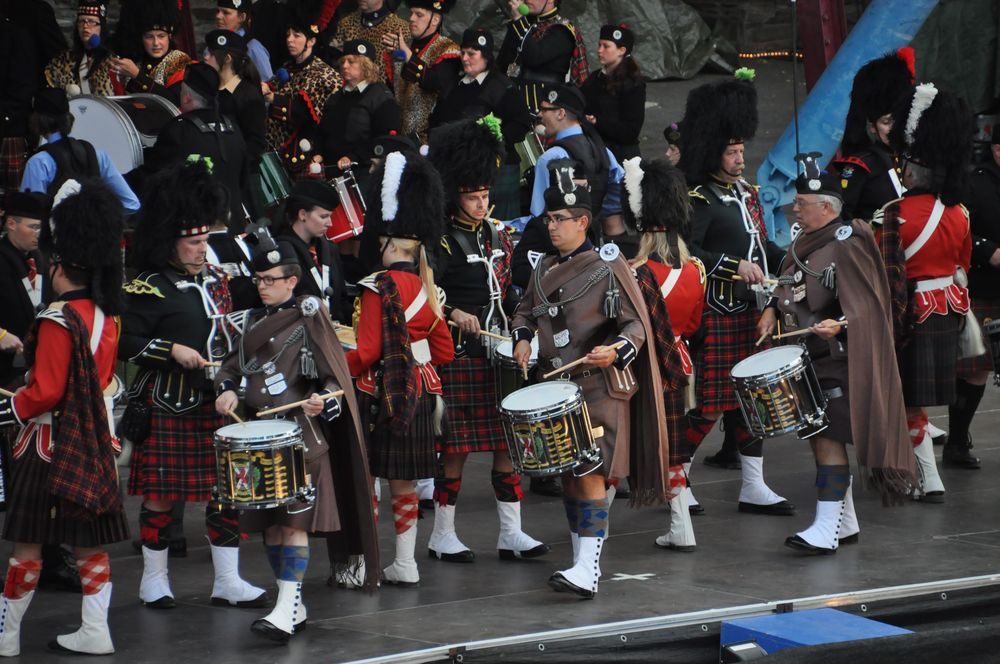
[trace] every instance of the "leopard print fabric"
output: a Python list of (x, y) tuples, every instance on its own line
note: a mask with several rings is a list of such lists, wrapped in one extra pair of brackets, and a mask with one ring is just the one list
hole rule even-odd
[(407, 43), (410, 39), (409, 23), (395, 14), (391, 14), (378, 24), (372, 27), (368, 27), (362, 24), (360, 12), (353, 12), (344, 18), (338, 26), (335, 36), (330, 40), (329, 45), (338, 48), (348, 41), (359, 39), (366, 40), (376, 47), (378, 55), (374, 60), (379, 72), (380, 82), (387, 83), (386, 64), (392, 54), (385, 50), (382, 43), (382, 36), (386, 34), (396, 35), (402, 32)]
[[(288, 66), (289, 79), (275, 90), (276, 96), (286, 95), (293, 96), (303, 91), (308, 97), (315, 119), (321, 119), (324, 105), (330, 96), (342, 88), (343, 82), (338, 72), (317, 57), (313, 57), (305, 66), (299, 68)], [(300, 128), (293, 125), (290, 119), (285, 123), (268, 116), (266, 130), (267, 150), (278, 152), (284, 156), (284, 149), (291, 136)], [(302, 157), (296, 156), (296, 165), (300, 164)]]
[[(71, 48), (53, 58), (45, 68), (44, 73), (46, 81), (49, 87), (66, 89), (70, 85), (80, 85), (79, 72), (77, 68), (76, 55)], [(111, 79), (110, 58), (105, 58), (89, 75), (90, 94), (101, 96), (111, 96), (122, 93), (124, 89), (116, 91)]]
[[(403, 63), (393, 62), (395, 93), (401, 107), (402, 125), (402, 133), (406, 135), (417, 134), (423, 142), (427, 141), (427, 133), (430, 117), (438, 97), (437, 93), (424, 90), (417, 81), (406, 80), (402, 75)], [(460, 58), (461, 52), (458, 44), (441, 34), (417, 56), (428, 66), (432, 67), (444, 58)]]

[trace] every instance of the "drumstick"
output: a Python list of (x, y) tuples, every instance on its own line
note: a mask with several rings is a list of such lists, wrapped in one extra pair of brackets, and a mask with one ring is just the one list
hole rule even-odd
[(0, 388), (0, 396), (5, 397), (14, 397), (15, 393), (9, 391), (4, 389)]
[[(287, 411), (306, 404), (311, 399), (304, 399), (295, 402), (257, 412), (257, 417), (260, 417)], [(345, 392), (342, 390), (337, 390), (337, 391), (318, 397), (322, 400), (325, 400), (336, 397), (342, 396)]]
[(521, 366), (524, 381), (527, 382), (529, 379), (528, 373), (528, 369), (527, 365), (522, 365), (522, 368)]
[(245, 424), (245, 421), (236, 414), (234, 410), (230, 410), (226, 412), (228, 413), (227, 414), (238, 423), (243, 424)]
[[(774, 284), (778, 283), (778, 279), (771, 278), (765, 277), (763, 280), (764, 283), (769, 283)], [(732, 278), (733, 281), (745, 281), (745, 279), (738, 275), (734, 275)]]
[[(813, 333), (812, 328), (805, 328), (798, 330), (772, 336), (773, 341), (785, 338), (803, 335)], [(841, 327), (846, 326), (848, 323), (847, 319), (842, 321), (836, 321), (836, 324)]]
[(755, 343), (755, 347), (759, 347), (760, 344), (767, 338), (768, 334), (767, 332), (764, 332), (758, 339)]
[(216, 361), (206, 361), (203, 366), (206, 367), (221, 367), (222, 362)]
[[(501, 335), (489, 332), (484, 330), (480, 330), (479, 334), (502, 341), (510, 341), (512, 338)], [(449, 325), (456, 328), (461, 328), (458, 324), (453, 321), (448, 321)]]
[[(559, 368), (553, 370), (543, 375), (543, 380), (548, 380), (551, 376), (562, 373), (587, 361), (587, 356), (583, 356)], [(604, 348), (607, 350), (616, 350), (626, 344), (627, 340), (622, 340)]]

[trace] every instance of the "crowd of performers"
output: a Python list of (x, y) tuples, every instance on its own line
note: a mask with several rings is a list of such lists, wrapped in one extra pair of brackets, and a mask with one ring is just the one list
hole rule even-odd
[[(451, 2), (411, 0), (408, 24), (378, 0), (359, 0), (357, 11), (340, 11), (335, 3), (254, 3), (287, 21), (280, 36), (251, 32), (247, 2), (220, 0), (216, 24), (195, 61), (172, 46), (177, 3), (124, 3), (116, 49), (100, 45), (108, 8), (83, 0), (70, 48), (44, 65), (45, 86), (6, 116), (4, 218), (0, 379), (16, 392), (0, 398), (0, 424), (7, 426), (4, 538), (14, 543), (2, 595), (0, 656), (19, 655), (21, 623), (44, 571), (71, 547), (83, 596), (81, 628), (49, 645), (90, 655), (114, 652), (106, 617), (112, 588), (107, 546), (130, 538), (115, 464), (121, 438), (133, 443), (126, 492), (142, 497), (136, 545), (144, 558), (138, 597), (150, 609), (176, 608), (169, 571), (184, 503), (203, 503), (214, 571), (212, 604), (271, 611), (251, 624), (253, 633), (284, 644), (308, 624), (301, 588), (317, 536), (326, 538), (332, 585), (373, 591), (381, 585), (418, 586), (416, 540), (421, 486), (432, 486), (431, 559), (474, 563), (457, 511), (468, 454), (490, 452), (501, 560), (532, 559), (553, 553), (522, 528), (523, 472), (563, 500), (573, 551), (547, 582), (556, 591), (593, 599), (613, 500), (620, 492), (637, 508), (669, 503), (669, 524), (655, 545), (679, 553), (697, 549), (692, 515), (703, 513), (688, 480), (699, 445), (720, 421), (725, 441), (704, 463), (741, 470), (738, 512), (788, 517), (797, 509), (764, 481), (764, 441), (780, 429), (808, 440), (816, 458), (814, 522), (784, 542), (805, 554), (831, 554), (860, 538), (852, 487), (873, 488), (887, 504), (944, 502), (926, 408), (948, 404), (950, 429), (942, 463), (977, 469), (969, 428), (993, 366), (976, 321), (996, 314), (1000, 235), (991, 216), (1000, 205), (1000, 131), (993, 136), (992, 161), (968, 180), (973, 117), (962, 100), (929, 84), (915, 85), (911, 56), (894, 52), (863, 66), (856, 77), (839, 155), (799, 154), (792, 244), (783, 249), (768, 237), (757, 191), (745, 178), (744, 147), (757, 128), (757, 95), (749, 71), (690, 91), (683, 119), (663, 130), (670, 148), (662, 159), (638, 156), (646, 90), (632, 57), (636, 35), (625, 26), (603, 26), (597, 52), (603, 68), (588, 77), (584, 41), (551, 0), (512, 2), (505, 40), (496, 55), (490, 32), (469, 28), (457, 44), (440, 33)], [(127, 91), (169, 95), (183, 112), (162, 130), (137, 179), (125, 180), (102, 149), (70, 137), (69, 96)], [(222, 443), (257, 423), (297, 432), (305, 488), (270, 506), (239, 507), (253, 484)], [(816, 416), (789, 422), (741, 379), (784, 390), (774, 374), (807, 366), (815, 381)], [(332, 177), (352, 169), (366, 195), (365, 226), (358, 241), (336, 244), (327, 239), (336, 211), (348, 205)], [(260, 531), (278, 597), (239, 576), (239, 541)], [(277, 207), (260, 194), (263, 156), (272, 155), (294, 180)], [(381, 479), (387, 481), (395, 540), (390, 564), (382, 565), (377, 536)], [(525, 134), (544, 136), (521, 215), (518, 148)], [(27, 126), (49, 141), (27, 158)], [(121, 392), (127, 404), (118, 423), (111, 417)], [(847, 445), (855, 448), (857, 476), (852, 477)], [(24, 28), (8, 19), (12, 40)]]

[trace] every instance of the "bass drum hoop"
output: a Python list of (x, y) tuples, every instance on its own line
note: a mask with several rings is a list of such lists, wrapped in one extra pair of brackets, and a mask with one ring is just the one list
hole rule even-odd
[[(140, 136), (132, 120), (122, 108), (110, 98), (93, 95), (79, 95), (69, 100), (70, 112), (74, 118), (74, 125), (70, 133), (71, 137), (87, 141), (97, 148), (107, 152), (117, 170), (123, 175), (144, 164), (143, 147)], [(81, 119), (86, 116), (87, 108), (86, 104), (96, 105), (108, 111), (119, 123), (119, 128), (124, 135), (128, 144), (127, 151), (131, 152), (131, 159), (127, 161), (121, 161), (129, 158), (123, 155), (121, 150), (116, 148), (112, 150), (108, 149), (107, 133), (112, 128), (106, 128), (99, 134), (90, 134), (82, 135), (78, 133), (81, 123)]]

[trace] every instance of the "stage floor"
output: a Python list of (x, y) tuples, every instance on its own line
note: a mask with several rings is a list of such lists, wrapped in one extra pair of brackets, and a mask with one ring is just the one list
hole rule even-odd
[[(249, 633), (250, 622), (267, 611), (211, 607), (212, 569), (208, 546), (203, 537), (203, 507), (190, 505), (186, 517), (189, 557), (171, 561), (171, 581), (179, 606), (170, 612), (142, 608), (137, 597), (142, 561), (127, 542), (111, 549), (114, 589), (109, 619), (119, 661), (154, 664), (177, 661), (243, 664), (273, 662), (342, 662), (489, 638), (800, 597), (997, 573), (1000, 536), (998, 521), (1000, 446), (994, 433), (1000, 426), (1000, 393), (991, 385), (973, 426), (975, 453), (983, 459), (983, 471), (941, 469), (948, 491), (944, 505), (916, 504), (884, 509), (876, 495), (855, 493), (862, 530), (859, 544), (841, 548), (835, 556), (801, 557), (782, 545), (785, 537), (810, 524), (815, 501), (813, 460), (805, 444), (782, 438), (766, 445), (765, 470), (770, 486), (800, 507), (798, 516), (788, 518), (738, 514), (736, 509), (740, 472), (707, 468), (696, 458), (691, 481), (707, 513), (693, 519), (699, 547), (693, 554), (657, 550), (652, 541), (667, 528), (666, 508), (631, 509), (620, 499), (612, 508), (611, 533), (601, 563), (603, 574), (597, 599), (588, 601), (551, 591), (545, 583), (551, 572), (568, 566), (571, 553), (561, 500), (528, 495), (523, 506), (525, 530), (554, 546), (550, 555), (533, 561), (501, 562), (495, 554), (497, 522), (486, 454), (471, 456), (458, 508), (459, 535), (479, 556), (474, 564), (449, 564), (427, 558), (426, 544), (432, 524), (431, 515), (419, 522), (417, 553), (422, 585), (416, 589), (384, 588), (374, 595), (328, 588), (325, 543), (317, 541), (303, 592), (311, 625), (287, 646), (276, 646)], [(47, 651), (48, 640), (79, 625), (79, 595), (44, 590), (35, 596), (22, 627), (22, 660), (38, 663), (67, 659)], [(259, 540), (243, 543), (241, 567), (245, 578), (273, 592), (273, 582)], [(382, 556), (392, 559), (392, 521), (383, 518), (380, 528)], [(716, 430), (702, 447), (702, 455), (716, 451), (722, 435)], [(137, 522), (138, 501), (131, 497), (127, 504), (132, 526)], [(933, 421), (944, 427), (947, 419), (938, 408)], [(392, 509), (387, 499), (382, 504), (383, 516)]]

